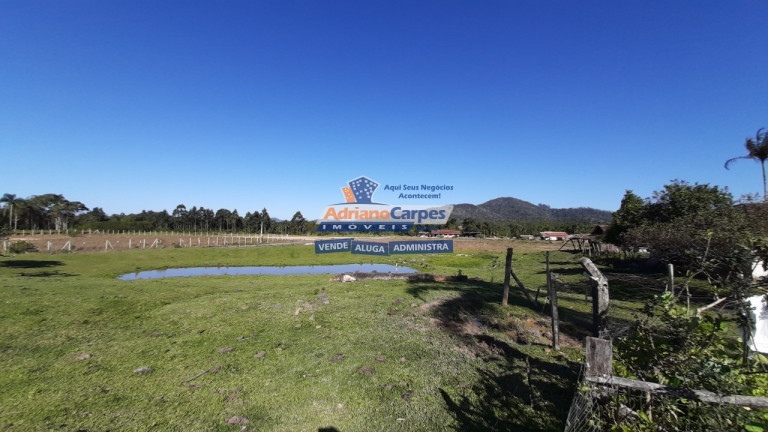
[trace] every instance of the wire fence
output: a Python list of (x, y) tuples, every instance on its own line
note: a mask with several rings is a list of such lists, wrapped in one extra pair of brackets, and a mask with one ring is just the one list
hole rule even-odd
[(611, 341), (588, 337), (586, 357), (579, 376), (579, 383), (570, 407), (565, 428), (565, 432), (629, 431), (761, 431), (768, 426), (768, 398), (739, 395), (722, 396), (709, 391), (681, 388), (624, 378), (612, 375), (612, 346)]
[[(615, 381), (617, 377), (608, 377), (602, 384), (597, 384), (582, 377), (579, 386), (574, 396), (567, 419), (565, 432), (632, 431), (728, 431), (742, 430), (746, 426), (752, 425), (759, 427), (765, 424), (765, 416), (768, 410), (728, 404), (700, 401), (692, 392), (681, 389), (677, 394), (652, 394), (644, 390), (625, 387)], [(686, 393), (691, 394), (686, 399)]]

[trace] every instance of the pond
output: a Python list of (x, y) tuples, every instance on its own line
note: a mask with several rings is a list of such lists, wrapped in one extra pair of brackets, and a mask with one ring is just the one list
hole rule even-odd
[(342, 264), (337, 265), (291, 266), (256, 266), (234, 267), (206, 267), (174, 268), (159, 270), (144, 271), (125, 274), (116, 279), (123, 280), (156, 279), (162, 278), (221, 275), (283, 275), (332, 274), (357, 272), (400, 273), (406, 274), (418, 272), (412, 268), (383, 264)]

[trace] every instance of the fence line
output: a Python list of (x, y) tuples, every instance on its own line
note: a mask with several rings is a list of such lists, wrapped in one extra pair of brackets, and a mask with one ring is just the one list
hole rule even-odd
[[(175, 233), (171, 232), (166, 237), (160, 232), (139, 232), (135, 235), (129, 233), (117, 232), (113, 234), (95, 232), (87, 237), (55, 238), (16, 238), (12, 240), (6, 239), (2, 240), (2, 251), (7, 252), (14, 243), (25, 242), (33, 245), (36, 250), (40, 250), (50, 253), (71, 252), (72, 250), (105, 251), (174, 247), (195, 247), (199, 248), (210, 247), (247, 247), (261, 244), (280, 243), (288, 242), (292, 238), (287, 234), (271, 234), (263, 235), (252, 233), (203, 233), (195, 234), (188, 232), (183, 233), (178, 239), (178, 243), (174, 243), (171, 236), (170, 243), (168, 238)], [(147, 245), (147, 237), (152, 238), (156, 234), (151, 244)], [(138, 239), (134, 238), (144, 233), (148, 235)], [(83, 240), (78, 243), (78, 238)], [(31, 235), (30, 231), (27, 235)]]
[(186, 237), (202, 237), (218, 235), (223, 236), (229, 236), (233, 239), (237, 236), (252, 238), (257, 237), (264, 238), (262, 237), (281, 238), (287, 237), (291, 234), (285, 233), (279, 234), (269, 233), (265, 234), (256, 232), (232, 231), (227, 232), (223, 231), (209, 230), (205, 231), (185, 230), (178, 231), (172, 230), (129, 230), (69, 229), (60, 230), (48, 229), (38, 229), (28, 230), (24, 229), (22, 230), (12, 230), (10, 236), (56, 235), (91, 235), (97, 234), (102, 235), (129, 235), (152, 236), (169, 236), (180, 235)]
[[(677, 404), (677, 414), (672, 410), (655, 411), (657, 418), (664, 416), (662, 420), (675, 426), (675, 430), (692, 430), (690, 423), (698, 421), (702, 415), (712, 415), (713, 411), (718, 420), (725, 419), (733, 425), (742, 423), (750, 413), (750, 409), (768, 409), (768, 398), (742, 395), (721, 395), (705, 390), (675, 387), (615, 376), (612, 370), (612, 344), (611, 340), (587, 337), (585, 349), (586, 353), (580, 376), (580, 380), (570, 408), (566, 422), (565, 432), (599, 432), (620, 424), (631, 426), (653, 421), (654, 414), (653, 407), (654, 400), (668, 398)], [(712, 426), (708, 430), (731, 430), (727, 424), (722, 424), (723, 429)], [(662, 425), (657, 430), (666, 430)]]

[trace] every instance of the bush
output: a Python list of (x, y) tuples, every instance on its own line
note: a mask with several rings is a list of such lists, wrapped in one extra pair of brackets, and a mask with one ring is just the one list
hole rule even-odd
[(34, 244), (24, 241), (19, 241), (10, 244), (8, 251), (13, 254), (20, 254), (32, 252), (37, 252), (38, 250)]

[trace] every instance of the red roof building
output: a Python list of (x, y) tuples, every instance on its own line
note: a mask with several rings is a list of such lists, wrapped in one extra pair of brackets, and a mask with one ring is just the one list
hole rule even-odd
[(569, 238), (570, 236), (568, 233), (564, 232), (556, 232), (547, 231), (543, 232), (540, 232), (540, 235), (543, 240), (565, 240)]
[(439, 229), (441, 230), (432, 230), (430, 233), (431, 236), (450, 236), (452, 237), (461, 235), (461, 232), (457, 230), (443, 229)]

